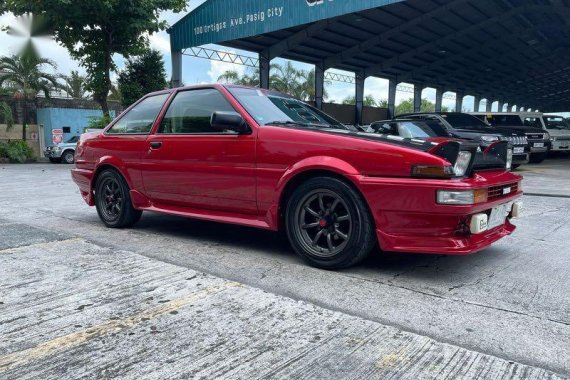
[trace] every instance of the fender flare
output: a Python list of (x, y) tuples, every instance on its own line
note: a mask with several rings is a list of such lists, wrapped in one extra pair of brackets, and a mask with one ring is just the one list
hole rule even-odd
[(327, 156), (317, 156), (304, 159), (287, 169), (280, 179), (275, 190), (275, 195), (271, 207), (266, 216), (266, 220), (273, 229), (278, 230), (281, 226), (279, 215), (279, 210), (287, 185), (296, 177), (310, 171), (326, 171), (334, 173), (348, 180), (358, 188), (358, 184), (355, 182), (354, 177), (360, 174), (357, 169), (347, 162), (338, 158)]
[(132, 180), (126, 169), (125, 163), (121, 160), (115, 157), (111, 156), (103, 156), (97, 163), (94, 170), (94, 174), (91, 181), (91, 189), (93, 190), (97, 176), (103, 166), (109, 166), (118, 171), (121, 176), (125, 179), (128, 185), (132, 190), (133, 186)]

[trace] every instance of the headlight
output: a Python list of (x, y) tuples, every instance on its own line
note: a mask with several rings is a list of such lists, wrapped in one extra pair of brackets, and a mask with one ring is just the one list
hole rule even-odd
[(499, 141), (499, 137), (495, 136), (483, 135), (482, 137), (481, 135), (481, 140), (487, 142), (492, 142)]
[(512, 166), (513, 156), (513, 151), (512, 149), (508, 149), (507, 152), (507, 157), (506, 168), (507, 170), (511, 170)]
[(454, 191), (450, 190), (438, 190), (437, 195), (437, 203), (447, 205), (471, 205), (486, 202), (488, 198), (487, 194), (487, 189), (478, 189), (476, 190), (458, 190)]
[(545, 139), (547, 140), (550, 139), (550, 134), (549, 133), (545, 133), (544, 138)]
[(457, 176), (464, 176), (470, 164), (472, 155), (471, 152), (465, 151), (460, 151), (456, 162), (454, 166), (454, 174)]
[(557, 137), (552, 137), (550, 138), (552, 142), (553, 142), (557, 141)]

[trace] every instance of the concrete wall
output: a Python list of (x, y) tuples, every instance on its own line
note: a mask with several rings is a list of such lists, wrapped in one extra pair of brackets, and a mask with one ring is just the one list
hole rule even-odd
[[(26, 130), (27, 143), (33, 150), (37, 158), (40, 158), (42, 155), (40, 148), (39, 134), (39, 130), (38, 125), (27, 125)], [(12, 140), (21, 140), (22, 136), (22, 125), (18, 124), (14, 125), (10, 131), (7, 131), (7, 126), (4, 124), (0, 124), (0, 141), (5, 142)]]
[[(323, 103), (323, 111), (344, 124), (355, 124), (356, 117), (355, 112), (355, 105), (346, 105), (330, 103)], [(388, 118), (388, 109), (384, 108), (370, 107), (363, 107), (363, 124), (369, 124), (376, 121), (384, 120)]]
[[(61, 129), (65, 127), (70, 127), (70, 133), (64, 133), (64, 141), (65, 141), (74, 136), (82, 134), (87, 126), (92, 117), (98, 117), (102, 116), (102, 111), (95, 109), (54, 108), (37, 108), (37, 123), (42, 126), (43, 142), (44, 146), (48, 146), (53, 145), (52, 138), (53, 137), (52, 130), (55, 129)], [(114, 117), (116, 111), (111, 111), (111, 116)]]

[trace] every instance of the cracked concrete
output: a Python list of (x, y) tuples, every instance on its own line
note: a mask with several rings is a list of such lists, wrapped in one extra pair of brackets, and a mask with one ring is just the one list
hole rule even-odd
[[(515, 235), (478, 254), (466, 257), (434, 256), (403, 254), (378, 254), (359, 267), (341, 272), (326, 272), (307, 267), (294, 255), (282, 235), (239, 227), (208, 223), (161, 215), (146, 214), (138, 225), (132, 230), (111, 231), (102, 227), (94, 210), (84, 205), (76, 189), (69, 179), (68, 166), (34, 165), (25, 167), (9, 166), (0, 175), (8, 173), (13, 182), (9, 185), (0, 177), (0, 222), (24, 224), (43, 231), (54, 231), (64, 236), (80, 236), (99, 246), (116, 251), (129, 251), (150, 259), (210, 274), (256, 287), (271, 293), (306, 302), (319, 307), (431, 338), (436, 341), (521, 364), (546, 369), (564, 376), (569, 376), (570, 323), (568, 260), (567, 237), (570, 232), (570, 200), (561, 198), (525, 197), (526, 208), (524, 217), (516, 222), (519, 227)], [(550, 178), (534, 178), (534, 183), (544, 182), (547, 189)], [(389, 355), (378, 362), (383, 365), (396, 360)], [(40, 200), (35, 193), (40, 185), (43, 196)], [(14, 196), (22, 202), (14, 204)]]

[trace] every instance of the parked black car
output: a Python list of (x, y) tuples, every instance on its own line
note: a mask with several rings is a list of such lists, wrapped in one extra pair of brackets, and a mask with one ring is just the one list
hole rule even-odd
[(530, 163), (541, 163), (547, 156), (548, 152), (551, 147), (550, 135), (541, 128), (533, 127), (525, 125), (521, 117), (517, 114), (499, 113), (494, 113), (473, 113), (474, 116), (492, 126), (498, 130), (505, 131), (523, 131), (526, 135), (531, 149), (530, 156)]
[(423, 121), (441, 137), (464, 139), (478, 141), (483, 150), (493, 143), (500, 140), (506, 140), (513, 146), (513, 168), (529, 162), (530, 147), (526, 135), (524, 131), (514, 129), (510, 130), (492, 127), (474, 116), (465, 113), (453, 112), (428, 112), (424, 113), (418, 113), (399, 115), (393, 120), (402, 120), (406, 119)]

